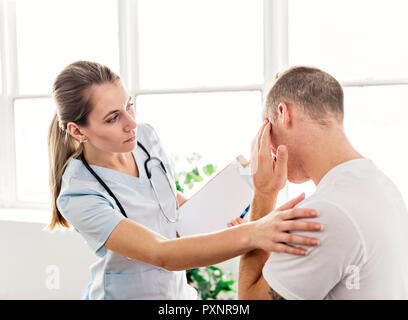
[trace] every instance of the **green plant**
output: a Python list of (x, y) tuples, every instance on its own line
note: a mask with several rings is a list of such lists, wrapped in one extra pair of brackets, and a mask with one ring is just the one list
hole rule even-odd
[[(192, 164), (192, 169), (188, 171), (175, 172), (176, 186), (178, 191), (184, 194), (184, 187), (183, 189), (180, 182), (183, 175), (185, 180), (181, 183), (191, 189), (193, 188), (195, 182), (200, 182), (204, 181), (203, 177), (201, 176), (200, 171), (197, 165), (198, 161), (202, 158), (200, 154), (194, 152), (192, 156), (185, 159), (191, 166)], [(203, 165), (202, 170), (205, 175), (210, 176), (216, 171), (216, 166), (212, 164), (208, 164), (204, 166)], [(179, 162), (179, 156), (171, 155), (173, 159), (176, 163)]]
[(202, 300), (212, 299), (216, 300), (220, 292), (227, 293), (233, 292), (236, 293), (236, 290), (231, 287), (236, 282), (232, 278), (231, 272), (224, 274), (223, 270), (217, 267), (213, 266), (209, 266), (202, 268), (198, 268), (187, 270), (187, 282), (196, 288)]
[[(193, 286), (198, 292), (202, 300), (213, 299), (218, 299), (220, 293), (237, 293), (231, 286), (236, 282), (232, 278), (231, 272), (226, 274), (221, 268), (213, 266), (209, 266), (207, 267), (190, 269), (186, 271), (187, 277), (187, 282)], [(182, 187), (187, 187), (191, 190), (195, 183), (205, 181), (198, 167), (198, 163), (201, 159), (201, 155), (194, 153), (191, 157), (187, 157), (186, 160), (190, 166), (190, 170), (186, 170), (175, 173), (176, 185), (178, 191), (184, 193), (185, 189)], [(212, 164), (207, 164), (202, 167), (202, 172), (209, 177), (216, 172), (216, 166)], [(180, 160), (177, 155), (170, 154), (176, 164)]]

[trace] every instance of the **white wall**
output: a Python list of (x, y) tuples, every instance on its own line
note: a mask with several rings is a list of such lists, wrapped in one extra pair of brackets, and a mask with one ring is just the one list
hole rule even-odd
[(0, 220), (0, 245), (1, 251), (0, 274), (0, 299), (82, 299), (83, 294), (91, 278), (89, 267), (97, 258), (77, 233), (72, 231), (56, 232), (42, 231), (46, 224), (38, 223)]

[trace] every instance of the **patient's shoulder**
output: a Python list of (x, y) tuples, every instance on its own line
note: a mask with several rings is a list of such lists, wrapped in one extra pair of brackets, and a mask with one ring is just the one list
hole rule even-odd
[(347, 208), (337, 201), (333, 201), (333, 199), (328, 198), (324, 198), (320, 196), (311, 196), (303, 201), (296, 206), (302, 208), (309, 208), (314, 209), (318, 211), (319, 215), (318, 219), (328, 222), (333, 221), (339, 222), (340, 221), (349, 221), (352, 225), (356, 224), (355, 220), (352, 216), (350, 212), (348, 212)]
[(310, 198), (306, 199), (296, 207), (316, 209), (319, 215), (314, 219), (301, 219), (321, 223), (323, 226), (322, 236), (330, 243), (334, 244), (347, 242), (354, 243), (361, 243), (364, 248), (364, 242), (365, 242), (358, 222), (355, 218), (352, 213), (347, 210), (342, 204), (332, 200), (333, 199), (327, 199), (320, 197), (311, 196)]

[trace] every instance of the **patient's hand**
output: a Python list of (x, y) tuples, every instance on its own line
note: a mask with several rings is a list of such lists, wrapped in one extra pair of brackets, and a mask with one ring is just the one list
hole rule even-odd
[(238, 217), (227, 223), (227, 226), (230, 227), (234, 226), (248, 222), (248, 221), (242, 218)]
[(275, 197), (281, 189), (283, 189), (286, 184), (287, 178), (287, 165), (288, 155), (287, 148), (281, 145), (277, 149), (277, 154), (275, 157), (272, 152), (272, 143), (271, 138), (272, 130), (272, 126), (269, 121), (265, 120), (260, 130), (251, 145), (251, 171), (255, 192), (256, 193), (263, 196), (263, 198)]

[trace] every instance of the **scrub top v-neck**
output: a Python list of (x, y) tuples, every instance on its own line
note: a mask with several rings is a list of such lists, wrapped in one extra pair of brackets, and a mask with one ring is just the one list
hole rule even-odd
[[(88, 299), (196, 299), (197, 293), (186, 281), (185, 271), (169, 271), (140, 261), (130, 260), (110, 250), (103, 246), (112, 231), (125, 218), (120, 211), (115, 201), (89, 171), (79, 159), (72, 159), (68, 164), (63, 175), (60, 194), (57, 199), (57, 208), (62, 215), (86, 241), (96, 255), (98, 259), (91, 267), (92, 280), (85, 294)], [(90, 165), (95, 172), (109, 187), (118, 199), (125, 210), (129, 219), (133, 220), (160, 234), (169, 239), (176, 238), (177, 223), (168, 223), (162, 213), (149, 182), (143, 165), (148, 156), (137, 145), (132, 152), (139, 172), (139, 177), (134, 176), (111, 169), (98, 166)], [(151, 155), (161, 159), (174, 182), (174, 171), (154, 129), (149, 124), (139, 124), (137, 128), (137, 140), (141, 142)], [(164, 175), (153, 175), (154, 183), (160, 196), (161, 204), (170, 216), (176, 216), (176, 203)]]

